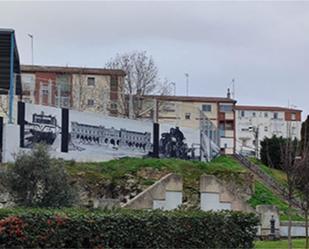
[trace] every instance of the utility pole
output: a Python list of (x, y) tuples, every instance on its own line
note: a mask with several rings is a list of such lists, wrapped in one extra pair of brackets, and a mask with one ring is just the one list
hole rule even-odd
[(189, 74), (187, 73), (185, 73), (186, 81), (186, 96), (189, 96)]
[(235, 80), (233, 77), (232, 82), (232, 98), (235, 99)]
[(34, 57), (33, 44), (34, 36), (32, 34), (28, 34), (29, 38), (30, 36), (31, 42), (31, 60), (33, 66), (34, 64)]

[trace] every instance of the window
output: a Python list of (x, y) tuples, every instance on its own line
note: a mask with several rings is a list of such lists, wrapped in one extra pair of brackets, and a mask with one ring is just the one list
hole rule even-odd
[(93, 77), (88, 77), (87, 80), (87, 85), (90, 86), (95, 86), (95, 78)]
[(296, 119), (296, 113), (291, 113), (291, 120), (295, 121)]
[(233, 130), (233, 123), (229, 122), (228, 121), (225, 125), (225, 129), (228, 130)]
[(48, 89), (42, 89), (42, 95), (44, 96), (48, 96)]
[(113, 110), (117, 110), (117, 104), (115, 103), (111, 103), (111, 109)]
[(266, 125), (264, 128), (265, 133), (266, 132), (268, 132), (268, 127)]
[(241, 117), (245, 117), (245, 111), (241, 111)]
[(225, 104), (221, 104), (220, 107), (220, 112), (232, 112), (233, 110), (233, 106), (231, 105)]
[(268, 117), (268, 113), (266, 111), (264, 114), (265, 119), (266, 118)]
[(256, 117), (256, 112), (253, 112), (252, 115), (254, 117)]
[(92, 99), (88, 99), (87, 104), (89, 106), (94, 106), (94, 100)]
[(211, 112), (212, 110), (211, 106), (212, 108), (212, 106), (208, 104), (204, 104), (203, 106), (202, 104), (202, 111), (207, 112)]
[(191, 118), (191, 113), (185, 113), (185, 118), (186, 120), (190, 120)]
[(278, 113), (276, 111), (273, 115), (273, 119), (278, 119)]
[(111, 78), (111, 83), (110, 81), (111, 88), (112, 90), (116, 90), (117, 92), (118, 86), (118, 77), (116, 75), (112, 75)]

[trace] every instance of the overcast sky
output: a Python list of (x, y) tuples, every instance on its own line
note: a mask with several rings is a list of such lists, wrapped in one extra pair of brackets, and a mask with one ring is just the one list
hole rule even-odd
[(309, 94), (309, 2), (174, 2), (125, 2), (0, 2), (0, 26), (4, 28), (12, 28), (16, 30), (17, 41), (22, 64), (31, 64), (30, 40), (26, 33), (34, 34), (34, 64), (103, 67), (108, 60), (116, 54), (134, 50), (145, 50), (153, 57), (159, 68), (161, 77), (177, 83), (177, 95), (185, 95), (185, 72), (190, 74), (189, 94), (199, 96), (225, 96), (227, 87), (231, 87), (231, 80), (235, 77), (236, 99), (241, 104), (288, 106), (288, 103), (304, 110), (303, 119), (309, 112), (308, 98)]

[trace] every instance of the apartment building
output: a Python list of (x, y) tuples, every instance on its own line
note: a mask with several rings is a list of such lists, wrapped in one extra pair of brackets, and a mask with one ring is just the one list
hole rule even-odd
[(236, 105), (236, 150), (242, 154), (251, 155), (259, 154), (260, 147), (260, 143), (265, 137), (269, 138), (274, 135), (278, 136), (295, 138), (300, 139), (301, 127), (301, 110), (283, 107), (261, 106), (252, 106)]
[(74, 109), (81, 111), (85, 111), (98, 112), (109, 115), (118, 115), (121, 101), (121, 95), (125, 74), (123, 70), (117, 70), (97, 68), (65, 67), (51, 66), (22, 65), (21, 69), (23, 96), (23, 100), (30, 103)]
[[(211, 122), (213, 126), (217, 128), (220, 135), (220, 148), (222, 153), (233, 154), (235, 146), (235, 114), (234, 110), (236, 101), (228, 97), (205, 97), (183, 96), (145, 96), (143, 101), (144, 117), (152, 118), (154, 114), (152, 110), (156, 109), (157, 111), (157, 119), (159, 123), (168, 123), (173, 124), (176, 126), (186, 127), (194, 129), (200, 129), (201, 122), (204, 118)], [(153, 108), (155, 104), (157, 108)], [(148, 113), (147, 110), (151, 110)]]

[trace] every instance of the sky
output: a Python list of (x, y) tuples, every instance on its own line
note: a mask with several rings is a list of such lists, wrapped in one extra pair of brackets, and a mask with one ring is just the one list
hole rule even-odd
[(231, 82), (235, 78), (235, 98), (239, 104), (260, 105), (291, 106), (303, 110), (303, 119), (309, 112), (309, 69), (309, 2), (294, 1), (249, 1), (203, 1), (193, 2), (179, 1), (161, 2), (157, 1), (149, 2), (144, 1), (78, 2), (71, 1), (63, 2), (0, 2), (0, 28), (15, 28), (21, 64), (31, 64), (31, 43), (28, 33), (34, 35), (34, 64), (67, 66), (104, 67), (107, 61), (115, 55), (136, 50), (145, 51), (152, 56), (159, 69), (160, 77), (176, 83), (176, 95), (186, 95), (186, 82), (185, 73), (189, 73), (189, 95), (200, 96), (225, 96), (227, 89), (232, 87)]

